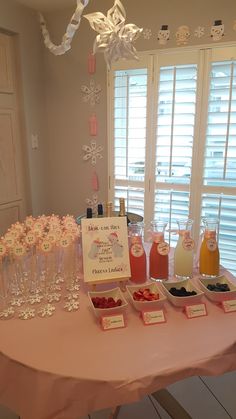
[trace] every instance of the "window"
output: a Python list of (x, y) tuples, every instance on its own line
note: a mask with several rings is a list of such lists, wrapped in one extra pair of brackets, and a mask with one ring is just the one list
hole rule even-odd
[(176, 221), (182, 218), (190, 217), (194, 219), (194, 237), (197, 242), (201, 231), (201, 216), (215, 216), (219, 218), (219, 244), (221, 252), (221, 263), (236, 275), (236, 264), (234, 260), (236, 249), (236, 108), (236, 46), (223, 47), (190, 50), (179, 49), (175, 51), (161, 51), (155, 54), (142, 54), (139, 62), (123, 62), (115, 64), (109, 75), (110, 128), (109, 133), (110, 160), (109, 165), (109, 198), (113, 200), (117, 210), (120, 196), (126, 197), (128, 211), (143, 215), (146, 225), (153, 219), (163, 219), (169, 223), (168, 240), (173, 246), (178, 238), (170, 232), (177, 228)]

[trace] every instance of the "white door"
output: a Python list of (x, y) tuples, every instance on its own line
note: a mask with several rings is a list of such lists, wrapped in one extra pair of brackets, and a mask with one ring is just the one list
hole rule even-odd
[(18, 93), (19, 89), (17, 77), (16, 62), (16, 46), (14, 36), (9, 36), (0, 32), (0, 235), (4, 234), (8, 227), (13, 223), (24, 218), (26, 210), (25, 186), (24, 166), (25, 162), (24, 158), (25, 154), (23, 147), (20, 129), (19, 112), (19, 97)]

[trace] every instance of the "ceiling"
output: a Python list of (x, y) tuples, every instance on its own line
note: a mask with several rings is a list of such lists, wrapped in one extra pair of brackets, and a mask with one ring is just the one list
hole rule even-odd
[(42, 12), (47, 12), (64, 8), (71, 6), (74, 6), (76, 9), (77, 1), (75, 0), (16, 0), (17, 2), (22, 4), (26, 6)]

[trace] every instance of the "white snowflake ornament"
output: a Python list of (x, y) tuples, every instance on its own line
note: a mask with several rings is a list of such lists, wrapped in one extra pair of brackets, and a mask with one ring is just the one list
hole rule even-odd
[(96, 141), (92, 140), (91, 139), (90, 145), (84, 145), (83, 144), (82, 149), (85, 153), (83, 160), (87, 161), (91, 159), (91, 163), (93, 166), (96, 165), (97, 161), (97, 159), (100, 159), (104, 157), (101, 154), (102, 149), (103, 151), (103, 147), (98, 145), (97, 145)]
[(81, 86), (81, 90), (84, 96), (83, 97), (83, 101), (86, 102), (90, 102), (91, 107), (92, 106), (95, 106), (95, 104), (99, 103), (100, 99), (100, 95), (101, 91), (102, 90), (100, 84), (96, 85), (94, 79), (92, 79), (91, 78), (89, 87), (85, 85), (83, 85)]
[(133, 24), (125, 24), (126, 16), (125, 10), (120, 0), (115, 0), (113, 7), (109, 9), (106, 17), (103, 13), (99, 12), (92, 13), (84, 16), (89, 21), (91, 28), (98, 33), (93, 46), (93, 52), (103, 52), (105, 60), (109, 69), (112, 63), (120, 59), (120, 58), (131, 59), (138, 59), (137, 53), (132, 43), (138, 38), (142, 31), (142, 29)]
[(194, 34), (194, 36), (198, 38), (202, 38), (200, 37), (204, 36), (205, 32), (205, 28), (200, 26), (199, 26), (195, 29)]
[(144, 39), (149, 40), (151, 38), (152, 34), (152, 33), (151, 29), (147, 28), (143, 29), (143, 37)]

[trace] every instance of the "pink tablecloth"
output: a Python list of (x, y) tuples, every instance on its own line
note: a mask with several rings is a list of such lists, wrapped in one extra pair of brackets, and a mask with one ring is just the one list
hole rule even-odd
[(95, 410), (135, 401), (145, 395), (184, 378), (196, 375), (217, 375), (236, 369), (236, 313), (225, 314), (221, 308), (211, 303), (204, 297), (209, 316), (187, 320), (181, 309), (176, 309), (166, 302), (166, 313), (167, 323), (149, 326), (144, 326), (135, 310), (129, 305), (126, 328), (103, 332), (98, 325), (89, 305), (86, 293), (81, 293), (81, 310), (72, 314), (58, 310), (54, 316), (48, 320), (37, 318), (29, 321), (13, 320), (0, 323), (0, 402), (13, 409), (24, 419), (75, 419)]

